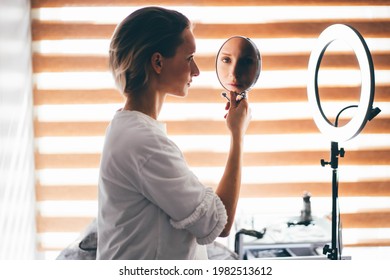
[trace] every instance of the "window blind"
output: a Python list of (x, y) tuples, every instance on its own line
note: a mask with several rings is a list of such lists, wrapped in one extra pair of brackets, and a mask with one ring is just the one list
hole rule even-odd
[[(196, 60), (201, 72), (200, 77), (195, 77), (188, 97), (183, 99), (168, 97), (159, 118), (167, 124), (168, 134), (182, 149), (190, 166), (205, 185), (215, 187), (221, 176), (229, 145), (229, 137), (224, 121), (224, 100), (221, 96), (222, 89), (215, 74), (215, 57), (219, 48), (228, 37), (238, 35), (250, 37), (257, 45), (262, 55), (263, 69), (255, 87), (249, 94), (253, 116), (245, 142), (243, 181), (237, 217), (238, 221), (249, 213), (265, 219), (276, 215), (293, 215), (301, 213), (301, 195), (306, 191), (312, 194), (313, 215), (325, 215), (331, 212), (331, 170), (320, 166), (320, 159), (329, 160), (330, 144), (315, 126), (308, 106), (306, 90), (308, 60), (312, 49), (320, 33), (331, 24), (338, 23), (348, 24), (356, 28), (365, 38), (374, 60), (376, 80), (375, 103), (382, 111), (356, 138), (340, 144), (346, 151), (345, 157), (340, 159), (340, 176), (339, 187), (341, 218), (343, 223), (343, 242), (346, 247), (373, 246), (390, 246), (390, 38), (390, 9), (387, 1), (227, 1), (168, 1), (48, 0), (32, 0), (32, 20), (34, 88), (34, 109), (38, 248), (42, 258), (54, 258), (58, 252), (71, 243), (97, 214), (97, 191), (98, 169), (105, 130), (115, 111), (122, 106), (123, 99), (115, 89), (113, 81), (107, 69), (109, 40), (116, 25), (129, 13), (145, 5), (158, 5), (179, 10), (195, 23), (194, 32), (197, 42)], [(345, 106), (358, 103), (360, 92), (360, 71), (353, 51), (341, 43), (334, 42), (325, 54), (320, 71), (321, 82), (320, 93), (328, 118), (332, 119)], [(352, 110), (343, 114), (341, 126), (353, 116)]]

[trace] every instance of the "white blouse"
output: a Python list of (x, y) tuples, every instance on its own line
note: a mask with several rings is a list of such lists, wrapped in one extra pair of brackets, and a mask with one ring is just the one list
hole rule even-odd
[(227, 221), (227, 215), (224, 205), (211, 188), (206, 188), (189, 169), (180, 150), (166, 135), (165, 126), (161, 123), (140, 112), (123, 110), (117, 112), (107, 129), (105, 142), (101, 159), (99, 181), (98, 242), (97, 259), (189, 259), (208, 258), (203, 245), (213, 242), (222, 231)]

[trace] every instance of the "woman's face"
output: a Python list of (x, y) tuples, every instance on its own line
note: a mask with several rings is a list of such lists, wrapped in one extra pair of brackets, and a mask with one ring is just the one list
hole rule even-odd
[(184, 40), (182, 44), (178, 46), (175, 56), (171, 58), (164, 58), (163, 63), (160, 82), (161, 90), (169, 94), (183, 97), (187, 95), (190, 85), (192, 81), (192, 77), (199, 75), (199, 70), (193, 58), (196, 49), (194, 36), (192, 32), (188, 27), (182, 33), (183, 40)]
[(254, 82), (258, 67), (258, 60), (255, 49), (249, 41), (244, 38), (238, 37), (233, 37), (224, 44), (218, 54), (216, 66), (219, 80), (225, 89), (239, 93), (244, 91), (251, 87)]

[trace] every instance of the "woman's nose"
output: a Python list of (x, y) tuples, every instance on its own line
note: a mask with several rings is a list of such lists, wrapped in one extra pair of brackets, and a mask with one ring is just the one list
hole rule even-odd
[(195, 61), (192, 61), (191, 68), (191, 72), (192, 76), (198, 76), (200, 73), (199, 69)]
[(239, 68), (237, 64), (233, 64), (229, 69), (229, 75), (230, 77), (237, 78), (239, 75)]
[(230, 73), (231, 77), (238, 79), (241, 75), (242, 74), (242, 70), (240, 66), (239, 65), (235, 65), (230, 69)]
[(232, 67), (229, 71), (229, 76), (233, 78), (237, 78), (238, 74), (237, 69), (236, 67)]

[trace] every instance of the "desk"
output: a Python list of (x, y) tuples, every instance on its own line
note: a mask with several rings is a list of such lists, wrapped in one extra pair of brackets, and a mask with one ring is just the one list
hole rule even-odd
[(259, 239), (255, 237), (242, 234), (239, 234), (237, 238), (239, 259), (281, 258), (296, 259), (328, 259), (322, 252), (324, 246), (331, 243), (331, 223), (327, 218), (313, 217), (312, 222), (306, 225), (300, 224), (293, 222), (299, 220), (299, 217), (291, 217), (289, 218), (281, 219), (265, 227), (266, 229), (264, 236)]

